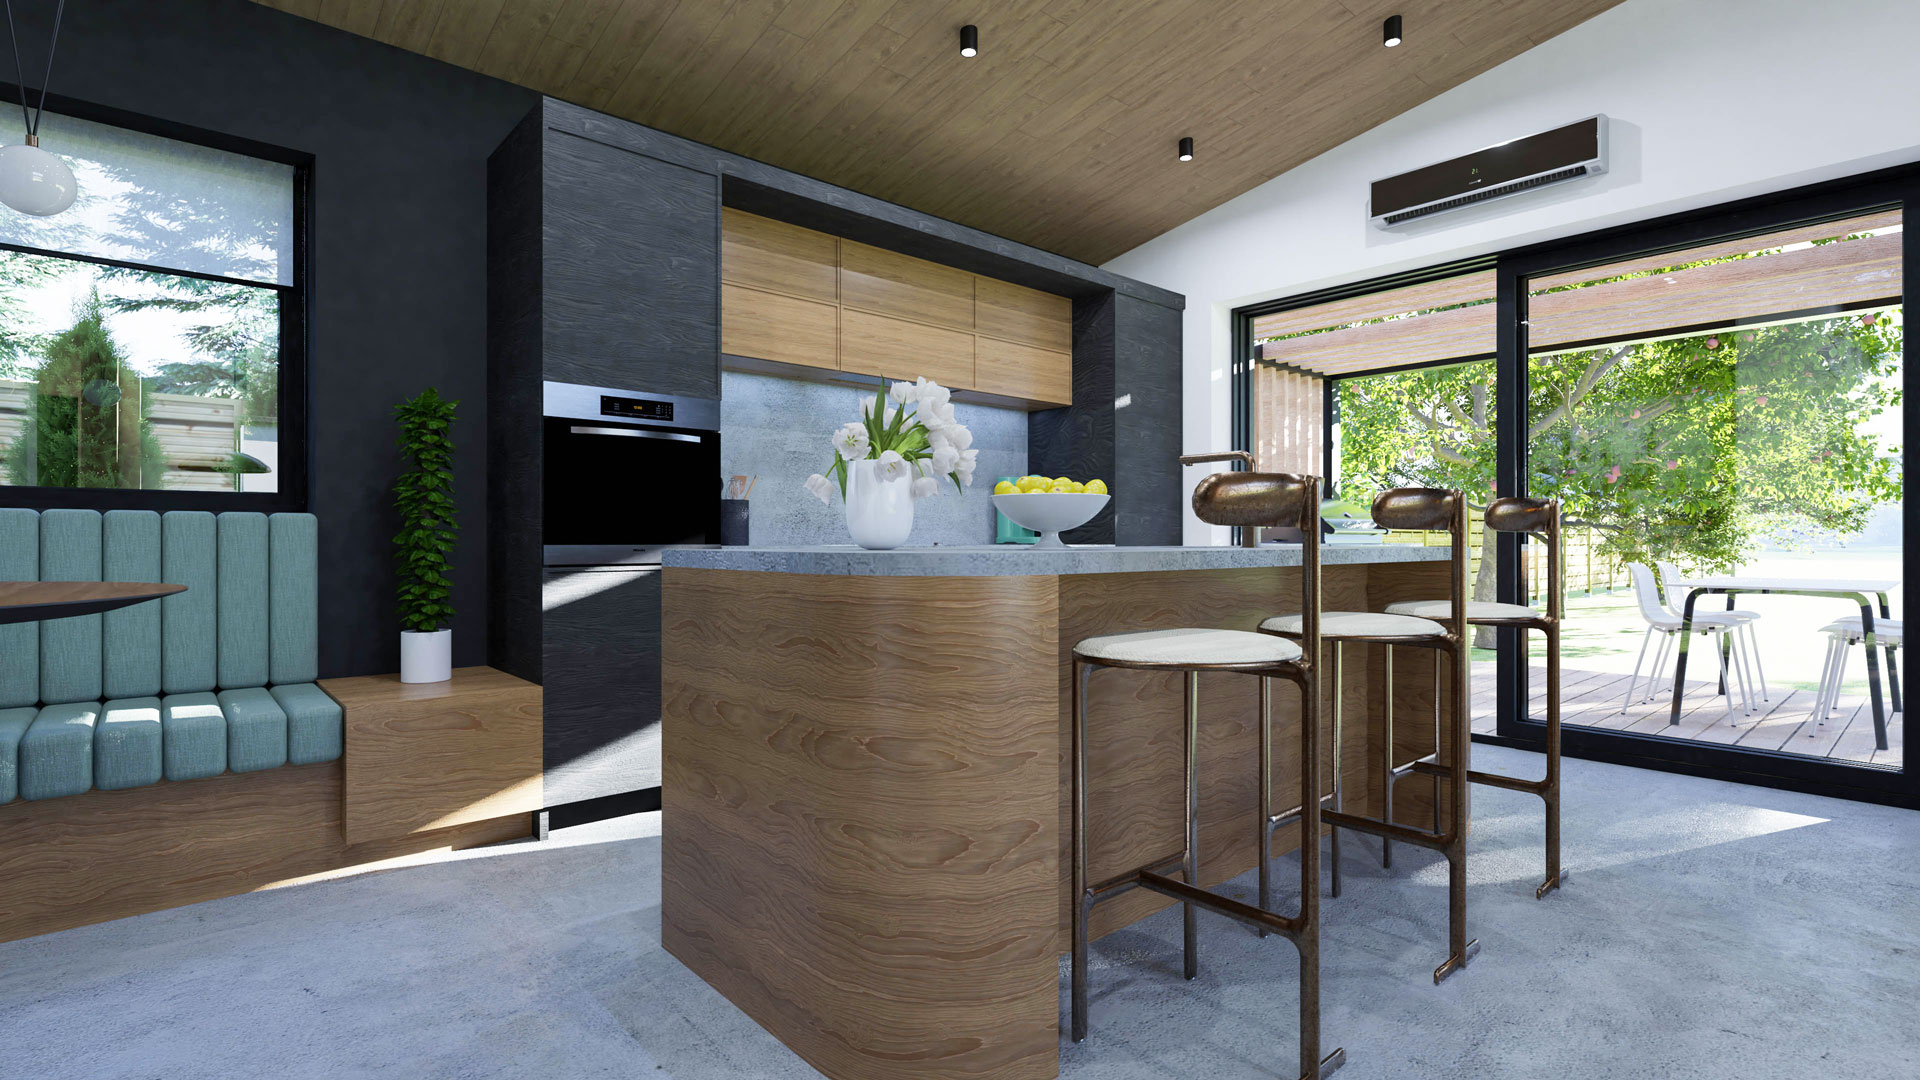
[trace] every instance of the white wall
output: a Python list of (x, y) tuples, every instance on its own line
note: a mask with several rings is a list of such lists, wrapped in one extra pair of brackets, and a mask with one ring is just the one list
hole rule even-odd
[[(1912, 53), (1920, 35), (1920, 0), (1628, 0), (1623, 4), (1115, 259), (1107, 269), (1184, 293), (1184, 444), (1189, 453), (1229, 446), (1230, 311), (1238, 306), (1920, 159), (1920, 65)], [(1605, 176), (1444, 216), (1410, 231), (1381, 232), (1365, 222), (1368, 185), (1375, 179), (1597, 113), (1611, 117), (1612, 168)], [(1225, 531), (1209, 529), (1187, 512), (1186, 543), (1225, 543)], [(1408, 24), (1407, 51), (1422, 48), (1418, 26)], [(1205, 147), (1192, 167), (1205, 168)]]

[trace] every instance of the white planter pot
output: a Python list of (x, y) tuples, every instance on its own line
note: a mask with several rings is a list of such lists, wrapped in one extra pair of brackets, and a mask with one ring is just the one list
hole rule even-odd
[(849, 463), (845, 496), (847, 524), (852, 540), (861, 547), (874, 550), (893, 549), (906, 541), (912, 529), (913, 517), (910, 470), (906, 470), (896, 479), (883, 481), (878, 474), (879, 462), (874, 459)]
[(430, 683), (446, 681), (451, 678), (451, 629), (430, 632), (402, 631), (401, 636), (401, 682), (406, 683)]

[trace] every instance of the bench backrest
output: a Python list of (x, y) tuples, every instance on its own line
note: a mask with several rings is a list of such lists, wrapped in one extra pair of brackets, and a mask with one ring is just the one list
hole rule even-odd
[(155, 581), (188, 585), (187, 592), (99, 615), (0, 626), (0, 708), (312, 682), (317, 676), (317, 520), (309, 514), (112, 511), (0, 509), (0, 581)]

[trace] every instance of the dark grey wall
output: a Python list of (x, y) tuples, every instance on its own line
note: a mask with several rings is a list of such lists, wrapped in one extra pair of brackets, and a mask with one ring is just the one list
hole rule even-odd
[[(478, 665), (486, 659), (486, 158), (539, 97), (528, 91), (242, 0), (88, 0), (68, 7), (51, 89), (66, 98), (312, 154), (310, 414), (313, 446), (309, 506), (322, 522), (320, 669), (325, 677), (398, 669), (389, 541), (394, 529), (386, 491), (397, 470), (391, 413), (393, 403), (431, 384), (463, 403), (457, 428), (456, 483), (464, 531), (454, 560), (455, 662)], [(31, 71), (44, 62), (52, 4), (16, 5), (23, 58)]]

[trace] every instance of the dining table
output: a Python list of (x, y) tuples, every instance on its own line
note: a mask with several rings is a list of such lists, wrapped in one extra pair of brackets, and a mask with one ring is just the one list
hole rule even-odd
[[(1826, 597), (1850, 601), (1858, 606), (1865, 652), (1869, 692), (1877, 749), (1888, 750), (1887, 701), (1883, 700), (1878, 651), (1884, 648), (1892, 711), (1902, 710), (1895, 646), (1875, 643), (1874, 620), (1891, 621), (1890, 594), (1901, 582), (1882, 579), (1787, 578), (1738, 575), (1703, 575), (1674, 583), (1688, 592), (1683, 607), (1669, 725), (1679, 725), (1688, 651), (1696, 602), (1703, 596), (1724, 594), (1728, 611), (1734, 608), (1737, 595), (1763, 594)], [(1727, 692), (1723, 679), (1720, 692)]]
[(186, 591), (187, 586), (178, 584), (137, 582), (41, 581), (0, 581), (0, 624), (6, 624), (72, 617), (111, 611)]

